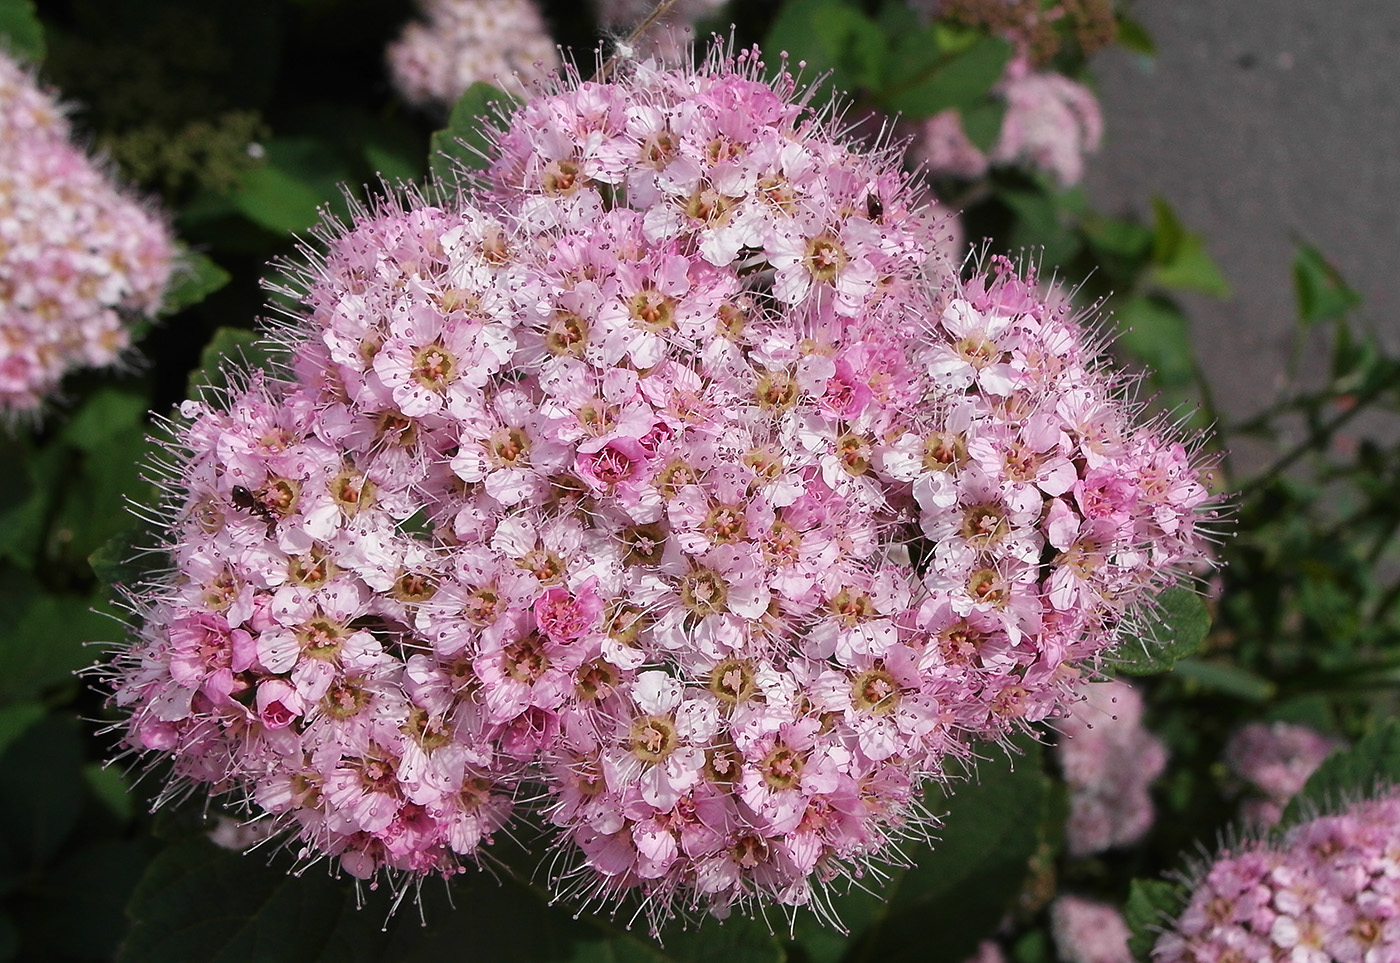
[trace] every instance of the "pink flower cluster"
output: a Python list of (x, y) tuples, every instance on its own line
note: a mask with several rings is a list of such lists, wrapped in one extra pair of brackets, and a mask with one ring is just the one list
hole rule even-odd
[(70, 368), (112, 365), (131, 341), (127, 324), (135, 315), (152, 315), (158, 308), (173, 268), (174, 244), (166, 224), (141, 205), (120, 193), (105, 172), (71, 141), (71, 131), (58, 103), (37, 85), (31, 72), (0, 52), (0, 413), (34, 412)]
[(1304, 726), (1280, 722), (1270, 724), (1254, 723), (1244, 726), (1231, 737), (1225, 749), (1225, 764), (1236, 777), (1250, 784), (1257, 794), (1245, 799), (1241, 809), (1246, 822), (1252, 826), (1266, 828), (1277, 824), (1288, 801), (1303, 788), (1309, 778), (1326, 757), (1341, 747), (1341, 743)]
[(1148, 789), (1167, 765), (1164, 744), (1142, 727), (1143, 702), (1140, 693), (1124, 681), (1083, 684), (1077, 692), (1083, 699), (1071, 708), (1068, 718), (1059, 725), (1061, 736), (1057, 748), (1060, 764), (1069, 789), (1070, 812), (1066, 829), (1067, 849), (1072, 856), (1084, 856), (1137, 841), (1147, 832), (1156, 816)]
[(1023, 56), (1012, 61), (997, 89), (1007, 106), (998, 140), (989, 153), (985, 153), (969, 140), (956, 109), (945, 110), (924, 122), (913, 150), (932, 175), (971, 178), (983, 176), (992, 164), (1027, 166), (1048, 173), (1066, 187), (1076, 184), (1084, 177), (1084, 155), (1097, 151), (1102, 140), (1103, 122), (1100, 106), (1094, 94), (1086, 87), (1055, 72), (1034, 70)]
[(561, 59), (534, 0), (419, 0), (425, 20), (408, 23), (400, 37), (388, 46), (386, 56), (393, 82), (404, 99), (417, 107), (446, 109), (475, 82), (489, 83), (521, 97), (534, 85), (551, 77), (557, 71)]
[(1134, 963), (1128, 944), (1130, 931), (1121, 913), (1114, 906), (1070, 894), (1056, 898), (1050, 909), (1052, 934), (1059, 958), (1067, 963)]
[(1152, 955), (1153, 963), (1192, 963), (1203, 960), (1225, 963), (1284, 960), (1294, 963), (1389, 963), (1400, 958), (1400, 796), (1393, 791), (1377, 799), (1358, 803), (1340, 814), (1321, 817), (1294, 827), (1276, 842), (1259, 842), (1222, 855), (1203, 872), (1183, 913), (1157, 942)]
[(1200, 558), (1208, 496), (1188, 451), (1161, 428), (1138, 426), (1081, 328), (1005, 262), (963, 284), (932, 256), (941, 239), (891, 152), (858, 153), (802, 106), (790, 76), (766, 85), (755, 51), (685, 71), (632, 63), (614, 83), (573, 82), (520, 108), (499, 135), (487, 190), (442, 204), (389, 202), (327, 238), (327, 254), (306, 269), (303, 311), (274, 334), (290, 355), (287, 380), (257, 376), (222, 404), (187, 402), (174, 429), (178, 469), (169, 481), (174, 575), (135, 593), (142, 631), (111, 671), (131, 747), (171, 758), (178, 777), (239, 798), (295, 833), (307, 858), (331, 854), (352, 874), (454, 872), (524, 807), (538, 813), (560, 839), (549, 882), (557, 894), (606, 905), (635, 890), (655, 923), (678, 911), (726, 912), (755, 900), (806, 904), (818, 885), (892, 854), (891, 841), (912, 829), (918, 786), (985, 739), (1062, 711), (1073, 683), (1179, 564)]

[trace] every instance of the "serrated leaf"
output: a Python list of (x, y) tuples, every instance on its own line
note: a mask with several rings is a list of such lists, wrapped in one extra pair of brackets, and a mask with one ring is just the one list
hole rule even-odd
[(229, 387), (225, 372), (228, 366), (245, 371), (259, 369), (272, 371), (277, 357), (271, 347), (262, 340), (258, 332), (242, 328), (222, 327), (217, 330), (202, 352), (200, 367), (190, 373), (187, 391), (188, 397), (198, 397), (202, 387), (222, 389)]
[(1159, 880), (1134, 879), (1131, 883), (1129, 896), (1124, 909), (1124, 918), (1130, 930), (1129, 948), (1135, 959), (1146, 959), (1157, 939), (1159, 928), (1180, 911), (1183, 904), (1180, 888), (1174, 884)]
[(43, 26), (37, 15), (33, 0), (0, 0), (0, 49), (35, 64), (42, 62), (46, 54), (46, 46)]
[(1210, 614), (1199, 595), (1183, 587), (1173, 586), (1159, 593), (1155, 599), (1149, 622), (1138, 635), (1125, 638), (1115, 652), (1113, 664), (1118, 671), (1133, 675), (1150, 675), (1171, 671), (1178, 661), (1197, 652), (1210, 629)]
[(1300, 243), (1293, 267), (1293, 275), (1300, 322), (1305, 326), (1342, 317), (1360, 302), (1360, 296), (1348, 286), (1340, 273), (1315, 247)]
[(969, 107), (986, 101), (991, 89), (1001, 77), (1012, 53), (1011, 45), (1000, 38), (984, 37), (965, 50), (951, 55), (944, 51), (935, 51), (935, 56), (920, 69), (908, 77), (896, 80), (879, 93), (880, 102), (888, 111), (902, 113), (915, 118), (930, 117), (946, 109)]
[[(974, 782), (954, 787), (950, 798), (936, 793), (926, 803), (934, 811), (947, 810), (939, 841), (932, 848), (918, 847), (911, 855), (915, 864), (885, 887), (890, 902), (847, 958), (850, 962), (879, 960), (883, 963), (962, 963), (993, 930), (1027, 877), (1029, 861), (1040, 842), (1039, 829), (1049, 793), (1049, 781), (1042, 771), (1041, 746), (1025, 736), (1015, 741), (1022, 753), (1009, 759), (1000, 754), (980, 764)], [(936, 942), (926, 938), (931, 931), (939, 933)]]
[(444, 184), (455, 184), (460, 170), (478, 171), (485, 170), (492, 142), (487, 130), (490, 116), (513, 109), (519, 103), (518, 99), (490, 84), (478, 82), (471, 85), (455, 103), (450, 114), (447, 127), (432, 134), (430, 142), (429, 167), (434, 177)]
[(211, 259), (197, 251), (185, 250), (177, 259), (178, 265), (173, 285), (167, 292), (160, 311), (161, 316), (170, 316), (201, 303), (210, 295), (226, 286), (231, 279), (231, 275)]
[(1400, 785), (1400, 723), (1393, 719), (1387, 719), (1365, 736), (1351, 750), (1332, 754), (1314, 771), (1302, 790), (1289, 803), (1284, 813), (1282, 825), (1290, 825), (1318, 811), (1331, 811), (1340, 804), (1371, 793), (1379, 785)]

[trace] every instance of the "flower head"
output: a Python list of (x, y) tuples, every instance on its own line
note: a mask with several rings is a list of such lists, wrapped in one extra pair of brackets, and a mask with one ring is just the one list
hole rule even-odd
[[(289, 379), (255, 378), (224, 405), (188, 403), (176, 431), (178, 471), (170, 483), (176, 575), (133, 599), (144, 627), (113, 670), (114, 701), (128, 712), (131, 746), (174, 756), (179, 777), (243, 794), (316, 854), (336, 855), (348, 872), (456, 872), (517, 812), (516, 791), (527, 781), (560, 842), (559, 892), (606, 905), (635, 890), (658, 924), (672, 913), (812, 901), (816, 887), (884, 856), (915, 824), (914, 793), (971, 745), (1064, 710), (1078, 664), (1096, 658), (1176, 566), (1202, 555), (1195, 522), (1209, 498), (1171, 436), (1137, 427), (1076, 323), (1006, 261), (964, 283), (934, 259), (940, 233), (889, 153), (856, 150), (804, 107), (788, 75), (767, 84), (755, 53), (717, 54), (696, 70), (634, 64), (608, 84), (573, 80), (524, 104), (500, 133), (485, 189), (439, 205), (410, 196), (327, 233), (325, 257), (304, 269), (303, 312), (274, 335), (291, 360)], [(1145, 481), (1104, 520), (1073, 494), (1094, 467)], [(1080, 431), (1078, 397), (1092, 401), (1099, 432)]]

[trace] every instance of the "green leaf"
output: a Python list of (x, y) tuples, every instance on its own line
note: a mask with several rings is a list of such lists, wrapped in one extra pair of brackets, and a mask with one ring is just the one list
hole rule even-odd
[(63, 445), (53, 444), (37, 447), (26, 438), (4, 437), (0, 433), (0, 459), (6, 464), (19, 466), (19, 470), (0, 473), (0, 558), (7, 557), (26, 570), (34, 567), (50, 511), (68, 460), (68, 453)]
[(946, 109), (971, 107), (987, 100), (992, 87), (999, 80), (1012, 53), (1011, 45), (999, 38), (985, 36), (966, 50), (951, 56), (932, 51), (936, 55), (911, 76), (896, 80), (879, 93), (879, 98), (887, 111), (903, 113), (915, 118), (930, 117)]
[(134, 430), (143, 431), (148, 402), (146, 394), (121, 386), (107, 385), (97, 389), (73, 415), (62, 431), (63, 439), (81, 450), (90, 453), (103, 451), (114, 434)]
[(1178, 885), (1159, 880), (1135, 879), (1131, 881), (1129, 896), (1124, 909), (1124, 917), (1131, 933), (1129, 947), (1135, 959), (1146, 959), (1157, 939), (1159, 928), (1183, 909), (1183, 895)]
[(333, 206), (342, 200), (341, 185), (351, 174), (334, 152), (317, 138), (272, 138), (265, 142), (266, 158), (264, 163), (243, 173), (240, 186), (230, 193), (229, 198), (237, 210), (259, 226), (278, 234), (305, 231), (317, 223), (323, 206)]
[(196, 305), (229, 283), (231, 275), (207, 256), (192, 250), (185, 250), (177, 259), (178, 265), (174, 283), (168, 291), (160, 312), (162, 316), (171, 316)]
[(1012, 249), (1041, 249), (1043, 264), (1067, 264), (1075, 257), (1081, 246), (1079, 234), (1070, 225), (1066, 213), (1053, 194), (1040, 185), (1016, 186), (1003, 184), (996, 189), (999, 200), (1009, 208), (1016, 218), (1011, 230), (1007, 246)]
[(120, 822), (127, 823), (135, 816), (136, 804), (131, 788), (121, 770), (117, 765), (106, 766), (99, 763), (89, 763), (83, 767), (83, 777), (90, 791)]
[(1159, 387), (1172, 388), (1193, 383), (1196, 373), (1195, 360), (1188, 321), (1178, 307), (1167, 299), (1156, 296), (1138, 296), (1116, 306), (1114, 313), (1118, 326), (1117, 347), (1126, 350), (1149, 369)]
[(1119, 13), (1117, 24), (1116, 42), (1127, 49), (1151, 58), (1156, 55), (1156, 48), (1155, 43), (1146, 28), (1139, 22)]
[(1293, 275), (1300, 322), (1306, 327), (1321, 321), (1341, 318), (1352, 308), (1360, 303), (1360, 296), (1350, 288), (1335, 267), (1314, 247), (1300, 243), (1293, 267)]
[(0, 610), (10, 615), (10, 621), (0, 638), (0, 703), (19, 703), (37, 700), (50, 688), (63, 685), (76, 687), (75, 672), (92, 664), (97, 655), (86, 646), (93, 641), (116, 641), (125, 633), (122, 624), (93, 608), (94, 599), (82, 595), (45, 593), (35, 584), (12, 579), (0, 596)]
[(378, 143), (365, 143), (363, 151), (366, 163), (381, 179), (390, 184), (415, 182), (421, 178), (423, 170), (416, 157), (412, 159), (390, 145)]
[[(79, 450), (76, 463), (70, 466), (69, 474), (48, 532), (46, 551), (48, 558), (80, 569), (86, 567), (88, 558), (118, 533), (132, 525), (125, 498), (141, 496), (148, 486), (140, 476), (148, 445), (143, 423), (126, 421), (133, 413), (135, 406), (123, 409), (116, 395), (112, 393), (113, 407), (107, 413), (84, 406), (79, 431), (71, 436)], [(105, 436), (98, 433), (104, 425), (109, 426)], [(144, 409), (144, 397), (139, 404)]]
[(27, 702), (0, 707), (0, 756), (35, 723), (45, 716), (45, 709), (41, 704), (34, 702)]
[(433, 133), (430, 143), (429, 167), (435, 179), (449, 185), (457, 183), (460, 170), (483, 171), (488, 165), (487, 157), (492, 150), (492, 139), (487, 130), (491, 117), (513, 110), (520, 102), (509, 94), (487, 83), (477, 82), (472, 84), (454, 104), (446, 128)]
[[(1000, 754), (980, 764), (973, 783), (956, 787), (949, 798), (935, 791), (925, 803), (934, 811), (947, 811), (937, 844), (912, 851), (914, 866), (894, 878), (884, 891), (890, 901), (847, 959), (888, 963), (962, 963), (992, 931), (1022, 887), (1030, 859), (1040, 842), (1039, 828), (1049, 796), (1049, 782), (1042, 770), (1041, 747), (1026, 736), (1015, 740), (1022, 753), (1009, 759)], [(935, 942), (928, 938), (930, 932), (939, 934)]]
[(1006, 104), (999, 100), (990, 99), (958, 107), (964, 132), (971, 143), (984, 152), (991, 152), (1000, 134), (1006, 111)]
[(216, 331), (202, 353), (200, 367), (190, 373), (187, 390), (188, 397), (199, 397), (200, 388), (225, 389), (229, 387), (227, 372), (230, 368), (245, 371), (260, 369), (266, 371), (274, 369), (277, 359), (274, 349), (266, 343), (258, 332), (242, 328), (222, 327)]
[(1231, 293), (1230, 286), (1207, 251), (1202, 236), (1186, 231), (1170, 206), (1159, 196), (1153, 199), (1154, 219), (1153, 269), (1150, 276), (1153, 283), (1163, 287), (1194, 291), (1226, 299)]
[(1301, 792), (1290, 801), (1284, 813), (1282, 825), (1286, 826), (1306, 818), (1319, 811), (1332, 811), (1340, 804), (1370, 793), (1380, 784), (1400, 785), (1400, 721), (1387, 719), (1359, 741), (1351, 750), (1330, 755), (1314, 772)]
[(1210, 614), (1200, 596), (1185, 587), (1173, 586), (1158, 594), (1149, 617), (1150, 621), (1134, 636), (1127, 637), (1118, 645), (1112, 665), (1119, 671), (1132, 675), (1150, 675), (1171, 671), (1178, 661), (1198, 652), (1210, 628)]
[(87, 557), (89, 566), (101, 584), (108, 586), (133, 586), (145, 576), (167, 565), (169, 561), (157, 554), (144, 551), (140, 546), (147, 541), (154, 544), (155, 538), (146, 527), (138, 525), (123, 530), (114, 535)]
[(44, 31), (32, 0), (0, 0), (0, 50), (4, 50), (32, 63), (40, 63), (46, 55)]
[(1223, 662), (1185, 658), (1176, 663), (1174, 670), (1175, 677), (1192, 687), (1216, 692), (1250, 702), (1268, 702), (1277, 692), (1276, 684), (1241, 667)]
[(897, 51), (892, 51), (885, 32), (855, 6), (842, 0), (796, 0), (784, 6), (770, 28), (763, 49), (775, 57), (780, 53), (788, 54), (788, 62), (808, 78), (827, 76), (816, 93), (815, 102), (824, 103), (838, 91), (848, 93), (879, 86), (887, 59), (897, 58)]

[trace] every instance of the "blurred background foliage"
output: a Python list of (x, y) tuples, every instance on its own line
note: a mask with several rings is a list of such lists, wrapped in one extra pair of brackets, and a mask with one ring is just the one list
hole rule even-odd
[[(313, 871), (289, 878), (286, 853), (231, 854), (206, 841), (215, 814), (182, 799), (150, 814), (161, 777), (112, 754), (101, 696), (76, 671), (98, 660), (126, 631), (108, 586), (137, 576), (131, 553), (153, 537), (126, 508), (152, 499), (140, 467), (152, 458), (151, 421), (184, 398), (195, 375), (245, 351), (267, 298), (263, 286), (325, 212), (341, 216), (388, 184), (421, 183), (434, 159), (429, 146), (473, 137), (477, 89), (434, 142), (443, 119), (412, 111), (394, 96), (383, 67), (383, 46), (415, 12), (405, 0), (0, 0), (0, 32), (69, 102), (78, 126), (130, 183), (164, 203), (188, 255), (182, 279), (125, 370), (74, 375), (40, 428), (0, 432), (0, 705), (0, 960), (433, 960), (458, 956), (526, 961), (900, 961), (959, 963), (998, 928), (1017, 963), (1054, 961), (1044, 909), (1063, 885), (1124, 905), (1141, 932), (1175, 896), (1160, 874), (1231, 825), (1236, 805), (1219, 759), (1226, 737), (1246, 720), (1295, 720), (1359, 746), (1348, 770), (1320, 773), (1317, 799), (1374, 773), (1400, 779), (1400, 740), (1385, 726), (1400, 688), (1400, 528), (1399, 359), (1386, 354), (1361, 318), (1357, 297), (1319, 252), (1300, 242), (1295, 267), (1298, 352), (1330, 352), (1325, 383), (1286, 389), (1272, 407), (1236, 424), (1220, 421), (1192, 354), (1189, 321), (1176, 299), (1183, 290), (1222, 296), (1229, 290), (1206, 245), (1164, 202), (1145, 197), (1139, 219), (1108, 215), (1045, 175), (1000, 165), (977, 179), (935, 178), (929, 186), (992, 251), (1023, 251), (1107, 318), (1102, 329), (1126, 364), (1147, 372), (1133, 390), (1163, 415), (1215, 433), (1206, 443), (1222, 450), (1219, 490), (1237, 493), (1221, 571), (1205, 586), (1210, 616), (1192, 596), (1166, 607), (1167, 655), (1126, 657), (1120, 670), (1148, 678), (1149, 726), (1168, 742), (1172, 762), (1154, 790), (1161, 817), (1144, 845), (1078, 861), (1063, 854), (1065, 786), (1048, 753), (1026, 738), (1012, 755), (990, 746), (973, 779), (947, 800), (932, 792), (929, 808), (947, 814), (939, 845), (910, 852), (913, 866), (861, 882), (835, 904), (849, 937), (806, 914), (668, 933), (664, 945), (625, 931), (625, 920), (574, 919), (510, 872), (533, 840), (501, 843), (500, 864), (446, 886), (430, 880), (391, 916), (391, 897)], [(926, 24), (898, 0), (739, 0), (709, 25), (743, 45), (752, 43), (849, 93), (847, 116), (863, 131), (898, 113), (907, 123), (955, 108), (974, 144), (989, 147), (1006, 108), (994, 91), (1011, 46), (975, 18), (950, 16)], [(1151, 42), (1122, 5), (1092, 32), (1067, 25), (1036, 48), (1054, 70), (1089, 81), (1087, 50), (1112, 41), (1151, 57)], [(597, 26), (582, 3), (543, 3), (557, 40), (590, 64)], [(1242, 441), (1268, 452), (1264, 468), (1239, 478), (1224, 451)]]

